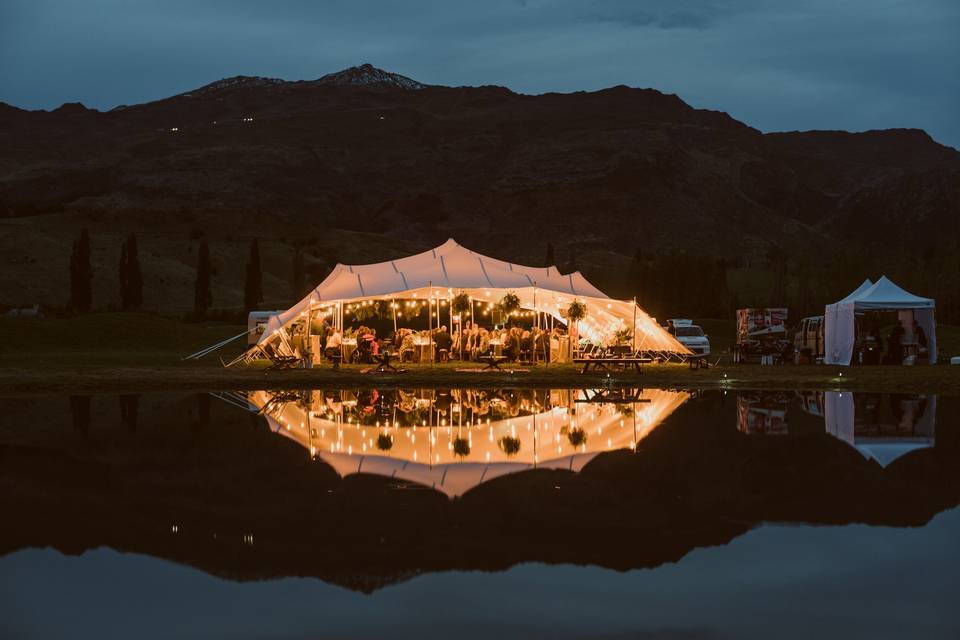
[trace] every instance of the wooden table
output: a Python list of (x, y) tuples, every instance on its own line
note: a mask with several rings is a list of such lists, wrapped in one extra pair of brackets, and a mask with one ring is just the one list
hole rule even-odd
[(573, 363), (582, 365), (581, 374), (588, 372), (591, 367), (595, 370), (610, 372), (612, 366), (618, 366), (625, 371), (628, 367), (632, 366), (637, 373), (642, 373), (642, 365), (653, 361), (649, 358), (625, 357), (603, 357), (599, 358), (574, 358)]

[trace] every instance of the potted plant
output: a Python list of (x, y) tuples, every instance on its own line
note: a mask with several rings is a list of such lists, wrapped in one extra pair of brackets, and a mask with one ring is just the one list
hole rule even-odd
[(616, 332), (614, 337), (618, 345), (622, 345), (631, 344), (633, 340), (633, 333), (630, 328), (626, 326)]
[(571, 445), (575, 447), (579, 447), (586, 444), (587, 440), (587, 434), (582, 428), (574, 428), (569, 430), (567, 434), (568, 439)]
[[(451, 310), (461, 318), (459, 323), (462, 336), (463, 328), (463, 318), (466, 313), (471, 310), (472, 305), (472, 301), (469, 295), (464, 292), (462, 292), (455, 295), (451, 301)], [(463, 339), (459, 340), (460, 358), (462, 360)]]
[(521, 442), (519, 438), (508, 436), (504, 436), (498, 440), (498, 445), (503, 452), (508, 456), (516, 455), (520, 450), (521, 446)]
[(461, 437), (456, 437), (452, 442), (453, 453), (457, 456), (462, 458), (469, 455), (471, 448), (468, 439)]

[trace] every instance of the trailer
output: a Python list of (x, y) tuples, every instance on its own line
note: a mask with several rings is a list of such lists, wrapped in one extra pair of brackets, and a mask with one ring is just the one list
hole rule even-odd
[(734, 351), (734, 362), (739, 363), (755, 362), (764, 363), (784, 362), (791, 346), (786, 327), (789, 311), (785, 308), (746, 308), (737, 310), (737, 336)]

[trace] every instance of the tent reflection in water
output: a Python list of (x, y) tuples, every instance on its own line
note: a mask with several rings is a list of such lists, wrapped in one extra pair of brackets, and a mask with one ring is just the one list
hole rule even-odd
[[(912, 319), (926, 335), (928, 347), (928, 362), (933, 365), (937, 360), (935, 300), (912, 295), (884, 276), (875, 283), (866, 280), (855, 290), (838, 302), (825, 306), (824, 331), (824, 360), (826, 364), (851, 365), (856, 341), (856, 313), (870, 311), (897, 311), (901, 325)], [(910, 325), (904, 327), (909, 333)]]
[[(265, 416), (272, 431), (296, 441), (314, 457), (332, 466), (342, 476), (365, 473), (400, 479), (436, 489), (450, 497), (458, 496), (482, 483), (504, 475), (537, 468), (570, 470), (577, 473), (600, 452), (633, 448), (690, 397), (688, 392), (664, 390), (633, 390), (633, 395), (613, 401), (590, 401), (590, 392), (579, 390), (518, 390), (528, 396), (511, 410), (493, 391), (488, 399), (478, 401), (467, 394), (486, 395), (485, 391), (453, 388), (442, 402), (437, 390), (400, 391), (382, 420), (372, 411), (358, 421), (366, 408), (374, 407), (382, 397), (361, 400), (352, 392), (307, 391), (300, 399), (277, 399), (275, 394), (266, 390), (247, 393), (250, 408)], [(406, 415), (398, 415), (398, 405), (405, 408)], [(420, 426), (398, 426), (412, 421)], [(485, 402), (487, 411), (476, 411)]]
[[(453, 296), (464, 292), (477, 305), (496, 304), (508, 292), (517, 295), (522, 309), (535, 313), (538, 318), (551, 318), (566, 323), (561, 313), (576, 299), (587, 306), (587, 317), (578, 323), (579, 334), (597, 344), (610, 344), (618, 332), (633, 326), (634, 348), (650, 352), (688, 354), (689, 350), (682, 345), (634, 302), (612, 299), (585, 279), (580, 272), (561, 274), (556, 266), (528, 267), (488, 257), (467, 249), (451, 239), (438, 247), (416, 255), (375, 264), (355, 265), (338, 264), (327, 278), (294, 306), (270, 318), (262, 335), (254, 347), (231, 364), (251, 359), (264, 349), (272, 349), (286, 355), (299, 355), (292, 333), (296, 327), (310, 327), (310, 320), (325, 318), (342, 330), (346, 308), (360, 304), (383, 303), (402, 310), (399, 300), (427, 302), (432, 313), (435, 305), (449, 304)], [(444, 316), (438, 312), (436, 323), (444, 325)]]
[[(883, 467), (912, 451), (935, 446), (935, 423), (937, 395), (887, 395), (829, 391), (824, 393), (823, 407), (827, 433), (845, 442), (859, 451), (865, 458), (874, 460)], [(892, 422), (878, 417), (879, 405), (885, 399), (891, 403)]]

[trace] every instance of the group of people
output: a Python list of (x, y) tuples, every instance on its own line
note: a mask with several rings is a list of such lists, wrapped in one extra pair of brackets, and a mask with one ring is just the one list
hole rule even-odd
[(409, 329), (399, 329), (394, 338), (394, 344), (399, 345), (397, 351), (401, 361), (416, 358), (418, 335), (422, 344), (431, 340), (436, 349), (435, 360), (442, 361), (461, 359), (465, 361), (478, 361), (483, 355), (493, 354), (502, 355), (510, 361), (531, 361), (538, 359), (549, 361), (551, 350), (556, 348), (551, 345), (551, 339), (557, 340), (563, 332), (558, 328), (551, 331), (534, 327), (527, 329), (517, 327), (488, 329), (466, 321), (461, 332), (459, 328), (451, 333), (445, 325), (431, 331), (415, 332)]
[[(509, 327), (488, 329), (466, 321), (462, 329), (456, 329), (451, 333), (445, 325), (429, 330), (416, 331), (408, 328), (399, 328), (387, 339), (379, 339), (375, 329), (362, 326), (352, 333), (356, 338), (356, 348), (351, 355), (351, 361), (362, 362), (373, 362), (384, 349), (396, 354), (401, 361), (416, 361), (423, 358), (421, 347), (432, 345), (435, 351), (432, 357), (439, 362), (457, 359), (476, 361), (488, 354), (502, 355), (509, 361), (550, 361), (552, 353), (556, 352), (559, 339), (565, 333), (559, 328), (552, 329)], [(319, 332), (324, 356), (329, 359), (343, 356), (344, 337), (341, 331), (324, 323)]]
[[(914, 320), (911, 325), (911, 332), (909, 336), (902, 322), (896, 322), (890, 332), (886, 344), (886, 351), (884, 351), (884, 343), (878, 322), (874, 322), (861, 347), (861, 363), (866, 364), (878, 364), (899, 365), (903, 364), (907, 355), (913, 355), (919, 358), (927, 357), (928, 351), (928, 343), (926, 335), (922, 327)], [(906, 343), (917, 348), (908, 354), (905, 348)]]

